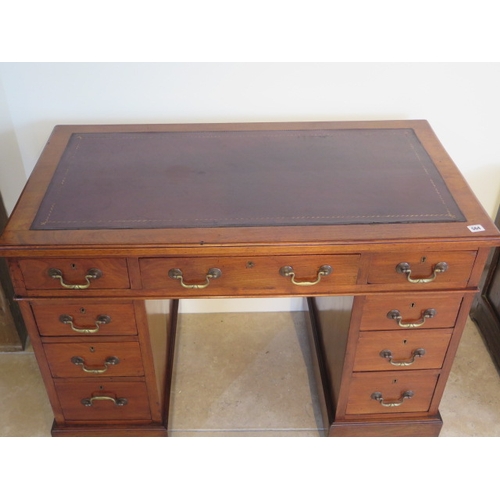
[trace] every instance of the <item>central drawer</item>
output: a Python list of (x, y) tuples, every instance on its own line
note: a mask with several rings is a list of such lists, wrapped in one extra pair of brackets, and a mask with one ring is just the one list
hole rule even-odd
[(359, 262), (359, 254), (352, 255), (323, 255), (255, 257), (249, 258), (238, 257), (162, 258), (140, 258), (140, 269), (142, 285), (145, 289), (162, 290), (175, 296), (192, 295), (221, 295), (284, 294), (291, 295), (295, 294), (324, 293), (331, 291), (333, 286), (353, 286), (357, 281)]

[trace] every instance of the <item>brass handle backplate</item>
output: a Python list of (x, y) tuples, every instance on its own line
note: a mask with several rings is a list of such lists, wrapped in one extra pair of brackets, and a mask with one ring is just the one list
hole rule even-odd
[(100, 269), (94, 268), (89, 269), (84, 277), (86, 283), (82, 284), (69, 284), (65, 282), (62, 271), (53, 267), (48, 270), (48, 274), (51, 278), (59, 280), (61, 285), (66, 289), (81, 290), (89, 288), (91, 284), (91, 280), (95, 280), (101, 278), (103, 274)]
[(383, 395), (379, 392), (375, 392), (371, 394), (371, 398), (379, 402), (382, 406), (387, 407), (398, 407), (402, 405), (406, 399), (410, 399), (414, 396), (414, 392), (410, 390), (406, 390), (401, 396), (399, 400), (393, 401), (384, 401)]
[(430, 308), (423, 311), (422, 315), (420, 320), (416, 322), (404, 322), (399, 310), (392, 310), (387, 313), (387, 318), (391, 319), (396, 321), (399, 327), (408, 329), (417, 328), (423, 325), (427, 319), (433, 318), (437, 313), (435, 309)]
[(81, 402), (82, 405), (89, 407), (93, 406), (93, 402), (96, 401), (109, 401), (113, 402), (116, 406), (125, 406), (128, 402), (129, 401), (125, 398), (115, 398), (108, 396), (92, 396), (94, 397), (86, 398), (82, 399)]
[(385, 349), (380, 352), (380, 356), (388, 361), (391, 365), (400, 367), (409, 366), (413, 364), (417, 358), (424, 356), (426, 352), (424, 348), (416, 348), (412, 353), (412, 357), (408, 360), (400, 360), (398, 361), (393, 359), (392, 351), (388, 349)]
[(100, 315), (96, 317), (95, 324), (95, 328), (90, 328), (74, 326), (73, 317), (69, 315), (62, 315), (58, 318), (61, 323), (70, 325), (71, 329), (77, 333), (88, 334), (93, 334), (98, 332), (101, 325), (108, 324), (111, 322), (111, 317), (106, 315)]
[(107, 358), (104, 362), (104, 367), (99, 369), (95, 369), (89, 368), (85, 365), (85, 360), (81, 357), (75, 356), (70, 359), (72, 363), (77, 366), (81, 366), (82, 370), (86, 373), (97, 374), (101, 374), (106, 372), (110, 366), (116, 365), (120, 362), (119, 358), (113, 356)]
[(168, 273), (169, 278), (179, 280), (182, 287), (189, 289), (202, 289), (207, 287), (210, 283), (210, 279), (215, 279), (219, 278), (222, 274), (221, 270), (217, 268), (213, 268), (209, 269), (205, 277), (205, 281), (203, 283), (195, 284), (188, 284), (184, 282), (182, 269), (175, 268), (169, 270)]
[(333, 270), (330, 265), (322, 265), (317, 272), (317, 276), (316, 280), (312, 281), (297, 281), (295, 278), (295, 273), (292, 266), (284, 266), (279, 270), (279, 274), (284, 277), (290, 278), (291, 282), (295, 285), (300, 286), (310, 286), (318, 284), (323, 276), (326, 276), (331, 274)]
[(436, 264), (433, 268), (433, 273), (430, 277), (424, 278), (412, 278), (410, 273), (412, 273), (410, 264), (406, 262), (400, 262), (396, 267), (396, 272), (402, 274), (406, 274), (407, 281), (411, 283), (418, 284), (429, 283), (435, 280), (438, 274), (446, 272), (448, 268), (448, 264), (445, 262), (440, 262)]

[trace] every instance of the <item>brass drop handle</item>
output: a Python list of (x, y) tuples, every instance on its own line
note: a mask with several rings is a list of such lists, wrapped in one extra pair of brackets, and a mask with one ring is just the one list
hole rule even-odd
[(433, 269), (433, 273), (430, 277), (424, 278), (411, 278), (411, 273), (412, 273), (410, 264), (406, 262), (400, 262), (396, 267), (396, 272), (402, 274), (406, 274), (407, 280), (408, 282), (416, 284), (429, 283), (435, 280), (438, 274), (446, 272), (448, 268), (448, 264), (445, 262), (440, 262), (434, 265)]
[(92, 268), (88, 270), (84, 278), (86, 282), (85, 284), (69, 284), (65, 282), (62, 271), (53, 267), (48, 270), (48, 274), (51, 278), (59, 280), (61, 285), (66, 289), (81, 290), (89, 288), (91, 284), (91, 280), (95, 280), (101, 278), (103, 274), (101, 270), (96, 268)]
[(322, 265), (319, 269), (317, 273), (317, 277), (315, 281), (299, 281), (295, 280), (295, 273), (292, 266), (284, 266), (279, 270), (279, 274), (284, 277), (290, 278), (291, 282), (295, 285), (300, 286), (310, 286), (318, 284), (321, 280), (322, 277), (331, 274), (333, 270), (330, 265)]
[(89, 398), (85, 398), (81, 400), (81, 404), (87, 407), (89, 407), (93, 406), (93, 402), (96, 401), (109, 401), (113, 402), (116, 406), (125, 406), (128, 402), (129, 401), (125, 398), (115, 398), (108, 396), (94, 396)]
[(398, 361), (394, 360), (391, 350), (385, 349), (380, 352), (380, 356), (386, 359), (391, 365), (401, 367), (405, 366), (409, 366), (413, 364), (417, 358), (424, 356), (426, 352), (424, 348), (416, 348), (412, 353), (412, 357), (408, 360), (404, 360)]
[(95, 324), (95, 328), (84, 328), (75, 326), (73, 321), (73, 317), (69, 315), (62, 315), (58, 318), (61, 323), (70, 325), (71, 329), (77, 333), (88, 334), (93, 334), (98, 332), (101, 325), (108, 324), (111, 322), (111, 317), (106, 315), (100, 315), (96, 317)]
[(113, 356), (106, 358), (104, 363), (104, 367), (100, 369), (96, 369), (88, 368), (85, 364), (85, 360), (81, 357), (75, 356), (70, 359), (72, 363), (77, 366), (81, 366), (82, 370), (86, 373), (97, 374), (101, 374), (106, 372), (110, 366), (116, 365), (120, 362), (119, 358)]
[(430, 308), (423, 311), (421, 318), (418, 322), (403, 322), (403, 319), (399, 310), (392, 310), (387, 313), (387, 318), (391, 319), (396, 321), (399, 327), (411, 329), (412, 328), (417, 328), (423, 325), (427, 319), (433, 318), (437, 313), (435, 309)]
[(205, 282), (198, 284), (188, 284), (184, 282), (183, 277), (183, 273), (181, 269), (174, 268), (168, 271), (169, 278), (179, 280), (182, 287), (190, 289), (202, 289), (207, 287), (210, 283), (210, 279), (215, 279), (219, 278), (222, 274), (221, 270), (217, 268), (213, 268), (209, 269), (205, 277)]
[(371, 393), (371, 398), (379, 402), (382, 406), (387, 407), (398, 407), (402, 405), (406, 399), (411, 399), (414, 395), (414, 391), (408, 390), (402, 394), (400, 399), (395, 401), (391, 401), (385, 402), (382, 393), (378, 392)]

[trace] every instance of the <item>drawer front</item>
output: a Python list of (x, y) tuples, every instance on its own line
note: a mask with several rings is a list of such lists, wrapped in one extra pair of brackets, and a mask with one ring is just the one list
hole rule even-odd
[(140, 260), (140, 268), (143, 287), (147, 289), (161, 289), (173, 294), (180, 295), (200, 294), (205, 295), (255, 294), (260, 292), (264, 294), (286, 294), (323, 293), (331, 291), (332, 287), (346, 285), (354, 285), (357, 281), (359, 262), (359, 255), (350, 255), (275, 256), (248, 258), (235, 257), (227, 258), (145, 258)]
[(32, 304), (33, 310), (40, 334), (44, 336), (118, 335), (136, 335), (136, 323), (133, 303), (90, 303), (84, 302), (80, 304), (56, 301), (48, 303), (40, 303)]
[(56, 343), (44, 344), (44, 349), (50, 368), (53, 377), (57, 378), (123, 376), (143, 376), (144, 372), (139, 342), (92, 342), (83, 343)]
[(452, 328), (455, 324), (463, 296), (457, 294), (435, 293), (427, 293), (417, 294), (403, 293), (401, 294), (394, 294), (366, 296), (360, 328), (362, 330), (412, 330), (418, 328), (442, 328)]
[(438, 369), (442, 366), (452, 334), (452, 330), (417, 330), (407, 331), (393, 331), (361, 332), (359, 336), (354, 363), (354, 371), (381, 371), (423, 369)]
[(466, 287), (468, 282), (477, 252), (469, 251), (451, 252), (393, 253), (375, 254), (372, 258), (367, 281), (371, 284), (393, 284), (406, 285), (407, 289), (421, 288)]
[(353, 374), (349, 392), (346, 414), (382, 414), (393, 413), (424, 412), (428, 411), (431, 403), (438, 377), (437, 373), (418, 372), (410, 372), (360, 373)]
[(40, 289), (45, 289), (83, 291), (87, 289), (125, 289), (130, 288), (127, 264), (125, 259), (24, 259), (19, 262), (27, 290)]
[(141, 381), (122, 382), (108, 381), (100, 382), (55, 380), (55, 385), (64, 417), (68, 420), (90, 421), (103, 420), (151, 420), (146, 384)]

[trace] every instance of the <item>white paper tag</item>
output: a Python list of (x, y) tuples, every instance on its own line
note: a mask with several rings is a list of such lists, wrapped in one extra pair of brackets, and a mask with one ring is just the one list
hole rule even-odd
[(485, 231), (485, 230), (482, 225), (477, 224), (475, 225), (470, 225), (466, 227), (472, 232), (478, 232)]

